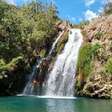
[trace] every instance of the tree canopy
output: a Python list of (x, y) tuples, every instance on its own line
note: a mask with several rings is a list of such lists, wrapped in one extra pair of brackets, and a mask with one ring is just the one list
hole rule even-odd
[(41, 48), (46, 48), (46, 44), (52, 44), (49, 42), (52, 42), (57, 31), (56, 30), (54, 26), (57, 20), (58, 20), (57, 11), (55, 6), (51, 4), (47, 5), (47, 7), (42, 3), (33, 1), (30, 3), (26, 5), (27, 4), (18, 7), (13, 5), (10, 5), (2, 1), (0, 1), (0, 61), (0, 66), (2, 66), (4, 64), (8, 64), (13, 61), (12, 60), (21, 56), (24, 58), (29, 57), (33, 54), (34, 50), (37, 50)]

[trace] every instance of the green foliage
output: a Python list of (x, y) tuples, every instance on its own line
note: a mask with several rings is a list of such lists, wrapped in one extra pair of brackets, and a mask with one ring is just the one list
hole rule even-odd
[(89, 44), (85, 44), (80, 50), (78, 62), (78, 68), (79, 68), (82, 73), (83, 71), (83, 74), (88, 76), (90, 74), (91, 70), (91, 63), (92, 59), (91, 50), (91, 45)]
[(110, 57), (107, 61), (106, 66), (105, 64), (105, 68), (106, 72), (110, 74), (111, 76), (112, 74), (112, 57)]
[(11, 70), (15, 68), (15, 66), (16, 68), (18, 64), (22, 61), (23, 61), (23, 57), (21, 56), (20, 56), (16, 58), (11, 59), (13, 60), (7, 64), (4, 62), (2, 61), (4, 60), (1, 61), (0, 66), (0, 72), (8, 70)]
[(105, 34), (102, 32), (97, 32), (95, 35), (95, 36), (98, 40)]
[[(55, 35), (57, 32), (54, 26), (57, 20), (58, 20), (57, 13), (55, 6), (49, 5), (46, 10), (46, 8), (45, 5), (39, 2), (32, 2), (26, 5), (25, 5), (18, 7), (11, 5), (8, 4), (4, 2), (0, 1), (0, 71), (1, 71), (14, 68), (16, 65), (21, 59), (20, 57), (22, 56), (22, 59), (27, 60), (31, 58), (34, 50), (43, 49), (47, 49), (46, 47), (48, 43), (51, 44)], [(46, 52), (41, 52), (43, 53), (39, 53), (43, 56), (45, 53)]]
[(93, 44), (91, 49), (91, 53), (93, 56), (94, 59), (96, 55), (97, 55), (98, 51), (101, 47), (102, 46), (98, 43), (94, 43), (96, 44)]
[(78, 62), (78, 66), (79, 72), (85, 76), (86, 77), (87, 76), (91, 73), (92, 69), (92, 60), (94, 59), (98, 49), (100, 48), (100, 45), (96, 43), (95, 45), (91, 45), (90, 43), (87, 43), (83, 45), (80, 50), (79, 55)]
[[(17, 94), (17, 90), (18, 91), (22, 90), (25, 82), (25, 74), (29, 73), (31, 69), (31, 66), (35, 63), (37, 55), (41, 55), (43, 57), (48, 53), (54, 39), (57, 34), (57, 31), (55, 27), (54, 27), (58, 19), (57, 15), (57, 11), (55, 7), (56, 6), (48, 5), (46, 8), (45, 4), (41, 3), (38, 1), (34, 1), (29, 3), (22, 6), (16, 6), (8, 4), (0, 0), (0, 85), (4, 85), (0, 87), (0, 95), (8, 95)], [(35, 56), (34, 54), (35, 51)]]
[(41, 57), (44, 57), (46, 53), (46, 50), (44, 49), (42, 49), (39, 54)]
[(0, 66), (4, 66), (5, 64), (4, 60), (2, 59), (0, 59)]

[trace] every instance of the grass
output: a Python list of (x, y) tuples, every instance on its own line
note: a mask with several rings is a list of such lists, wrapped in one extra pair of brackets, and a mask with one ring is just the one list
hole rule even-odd
[(97, 32), (95, 35), (95, 36), (99, 41), (101, 38), (104, 34), (103, 32)]
[(111, 76), (112, 74), (112, 57), (110, 57), (107, 61), (106, 66), (105, 64), (105, 68), (106, 72), (110, 74)]
[(77, 71), (85, 76), (83, 77), (87, 77), (89, 74), (90, 76), (90, 74), (92, 70), (92, 62), (95, 57), (97, 53), (97, 51), (100, 47), (101, 46), (97, 43), (93, 45), (92, 45), (89, 43), (85, 43), (81, 48), (79, 53), (78, 64), (78, 70), (80, 71)]

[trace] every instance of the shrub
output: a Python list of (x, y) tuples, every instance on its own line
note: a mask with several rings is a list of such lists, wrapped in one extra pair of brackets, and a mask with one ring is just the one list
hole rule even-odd
[(13, 60), (7, 64), (5, 64), (2, 60), (2, 66), (0, 66), (0, 72), (9, 70), (9, 71), (14, 69), (18, 64), (19, 66), (19, 62), (20, 64), (23, 60), (23, 58), (24, 57), (20, 56), (16, 58), (11, 59)]
[(5, 63), (3, 59), (0, 59), (0, 67), (5, 65)]
[(105, 34), (102, 32), (97, 32), (95, 35), (95, 36), (98, 40)]
[(45, 57), (46, 51), (45, 49), (42, 49), (39, 54), (41, 57)]
[(79, 72), (81, 72), (85, 77), (89, 75), (91, 73), (92, 69), (92, 60), (94, 59), (98, 49), (100, 48), (100, 45), (97, 43), (93, 45), (89, 44), (91, 43), (88, 43), (84, 44), (81, 48), (79, 53), (78, 64), (78, 68)]
[(106, 66), (105, 64), (105, 68), (106, 72), (112, 75), (112, 57), (110, 57), (107, 61)]

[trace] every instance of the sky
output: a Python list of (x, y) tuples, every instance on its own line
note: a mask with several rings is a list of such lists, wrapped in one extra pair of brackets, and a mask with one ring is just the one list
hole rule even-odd
[[(51, 1), (56, 5), (59, 12), (59, 16), (63, 19), (71, 21), (73, 23), (79, 23), (84, 20), (88, 20), (90, 21), (94, 18), (98, 16), (101, 11), (103, 10), (103, 5), (104, 7), (105, 0), (39, 0), (42, 1), (47, 2)], [(8, 3), (16, 5), (22, 5), (20, 4), (28, 2), (31, 0), (6, 0)], [(112, 0), (109, 0), (111, 1), (112, 1)]]

